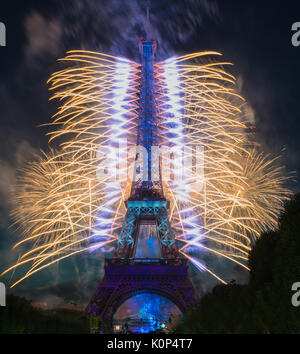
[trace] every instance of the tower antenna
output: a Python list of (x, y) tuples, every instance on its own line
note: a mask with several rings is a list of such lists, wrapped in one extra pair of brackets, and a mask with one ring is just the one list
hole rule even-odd
[(147, 40), (151, 40), (153, 39), (151, 27), (150, 20), (150, 1), (147, 1), (146, 18), (146, 27), (145, 25), (146, 33), (146, 38)]

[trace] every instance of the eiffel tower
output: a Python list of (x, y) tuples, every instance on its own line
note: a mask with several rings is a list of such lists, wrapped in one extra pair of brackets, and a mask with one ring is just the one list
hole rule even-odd
[[(151, 146), (159, 146), (159, 140), (157, 132), (157, 119), (154, 90), (154, 76), (153, 61), (156, 49), (156, 43), (153, 39), (149, 39), (149, 16), (147, 16), (147, 39), (141, 37), (139, 45), (141, 57), (141, 70), (139, 108), (137, 136), (137, 146), (141, 146), (147, 150), (148, 156), (147, 166), (142, 173), (137, 173), (132, 183), (130, 197), (126, 202), (127, 212), (113, 257), (105, 260), (104, 277), (97, 288), (86, 309), (88, 314), (100, 317), (112, 326), (113, 316), (121, 304), (131, 297), (143, 293), (153, 293), (164, 297), (170, 300), (183, 312), (192, 307), (196, 306), (199, 300), (198, 296), (188, 275), (187, 259), (181, 257), (169, 222), (168, 212), (169, 204), (164, 195), (160, 167), (155, 168), (154, 163), (151, 159)], [(149, 234), (157, 238), (160, 257), (156, 258), (147, 258), (136, 248), (146, 234), (149, 238)]]

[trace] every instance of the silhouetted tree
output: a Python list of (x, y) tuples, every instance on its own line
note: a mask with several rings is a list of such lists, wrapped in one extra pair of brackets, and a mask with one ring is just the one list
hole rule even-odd
[(292, 292), (291, 287), (293, 283), (300, 281), (300, 194), (296, 194), (287, 204), (279, 219), (278, 230), (266, 232), (259, 238), (250, 253), (249, 258), (250, 277), (248, 285), (239, 285), (232, 283), (225, 285), (218, 285), (210, 293), (203, 296), (199, 307), (187, 312), (177, 328), (177, 332), (194, 333), (300, 333), (300, 307), (294, 307), (291, 303)]
[(14, 295), (7, 295), (6, 307), (0, 307), (0, 333), (4, 334), (5, 333), (89, 333), (89, 325), (88, 320), (81, 312), (67, 309), (47, 310), (38, 309), (32, 306), (28, 300)]

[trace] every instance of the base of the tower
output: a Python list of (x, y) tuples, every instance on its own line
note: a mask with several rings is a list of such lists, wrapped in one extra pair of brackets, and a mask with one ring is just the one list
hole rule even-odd
[(189, 309), (197, 306), (199, 299), (198, 295), (189, 277), (188, 272), (187, 259), (178, 258), (176, 259), (105, 259), (105, 274), (89, 303), (86, 309), (86, 313), (90, 315), (95, 316), (105, 321), (107, 327), (106, 331), (112, 332), (113, 317), (120, 305), (130, 298), (138, 294), (145, 293), (152, 293), (163, 296), (171, 301), (184, 313)]

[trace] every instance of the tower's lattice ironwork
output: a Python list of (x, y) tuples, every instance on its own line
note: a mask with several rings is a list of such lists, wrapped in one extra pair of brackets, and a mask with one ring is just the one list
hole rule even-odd
[[(156, 49), (156, 41), (140, 39), (141, 67), (139, 109), (137, 135), (137, 147), (141, 147), (147, 154), (146, 166), (141, 171), (138, 167), (134, 170), (135, 175), (132, 183), (130, 196), (126, 203), (127, 210), (113, 258), (105, 260), (105, 275), (86, 309), (88, 313), (102, 317), (111, 322), (114, 312), (128, 298), (138, 293), (149, 292), (160, 294), (170, 299), (183, 311), (197, 304), (198, 298), (194, 288), (188, 276), (187, 260), (180, 257), (168, 216), (169, 203), (164, 196), (160, 166), (154, 166), (154, 162), (151, 158), (151, 150), (153, 146), (159, 146), (158, 117), (156, 110), (155, 89), (155, 82), (153, 66), (153, 61)], [(160, 258), (154, 259), (143, 258), (139, 259), (135, 257), (141, 226), (145, 224), (155, 226), (160, 248)]]
[(154, 80), (153, 59), (156, 49), (156, 42), (148, 40), (140, 40), (140, 49), (142, 64), (141, 72), (139, 110), (137, 138), (137, 147), (142, 147), (147, 157), (145, 164), (141, 170), (135, 169), (135, 175), (132, 185), (130, 199), (126, 202), (127, 212), (123, 225), (114, 256), (116, 258), (133, 258), (135, 253), (136, 240), (139, 233), (139, 224), (142, 219), (146, 219), (156, 224), (161, 247), (161, 253), (163, 258), (176, 258), (179, 256), (174, 237), (169, 223), (168, 212), (168, 203), (164, 197), (160, 170), (160, 166), (155, 166), (151, 156), (151, 147), (160, 145), (158, 130), (158, 119), (156, 113)]

